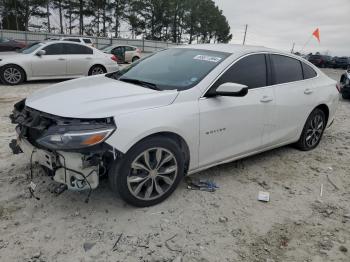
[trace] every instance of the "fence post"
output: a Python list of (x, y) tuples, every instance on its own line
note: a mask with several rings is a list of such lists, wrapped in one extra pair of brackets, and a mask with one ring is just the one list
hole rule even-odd
[(145, 50), (145, 43), (144, 34), (142, 37), (142, 52), (146, 51)]
[(25, 31), (25, 44), (29, 43), (28, 42), (27, 37), (27, 31)]
[(0, 30), (0, 34), (1, 32), (0, 37), (1, 38), (3, 38), (3, 30)]

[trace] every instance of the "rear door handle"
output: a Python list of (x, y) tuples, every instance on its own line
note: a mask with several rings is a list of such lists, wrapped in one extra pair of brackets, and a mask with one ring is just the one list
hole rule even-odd
[(308, 95), (313, 93), (313, 90), (308, 88), (304, 90), (304, 94), (307, 94)]
[(58, 60), (63, 61), (67, 60), (63, 58), (58, 58)]
[(269, 96), (263, 96), (260, 100), (261, 102), (266, 103), (273, 101), (273, 98)]
[(87, 60), (91, 60), (93, 58), (89, 57), (86, 57)]

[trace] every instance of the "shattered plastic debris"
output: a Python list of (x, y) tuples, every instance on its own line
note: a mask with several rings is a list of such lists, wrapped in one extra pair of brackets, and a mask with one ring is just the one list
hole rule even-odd
[(264, 202), (269, 202), (270, 198), (270, 196), (269, 192), (259, 191), (258, 196), (258, 200)]
[(203, 191), (212, 192), (216, 191), (216, 189), (220, 188), (214, 182), (207, 179), (198, 179), (188, 178), (187, 181), (187, 188), (193, 190), (199, 190)]

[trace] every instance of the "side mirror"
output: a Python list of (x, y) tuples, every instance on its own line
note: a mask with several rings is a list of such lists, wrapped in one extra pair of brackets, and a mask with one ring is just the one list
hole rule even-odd
[(228, 82), (228, 83), (221, 84), (216, 90), (214, 93), (214, 95), (224, 96), (228, 96), (243, 97), (248, 94), (248, 87), (245, 85), (234, 83), (232, 83)]
[(44, 50), (40, 50), (35, 54), (40, 57), (41, 56), (46, 54), (46, 51)]

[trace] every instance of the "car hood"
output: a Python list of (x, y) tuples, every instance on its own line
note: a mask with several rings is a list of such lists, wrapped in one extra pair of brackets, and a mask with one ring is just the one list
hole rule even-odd
[(47, 113), (63, 117), (80, 118), (101, 118), (115, 116), (126, 113), (165, 106), (170, 104), (174, 101), (178, 94), (178, 90), (160, 91), (153, 90), (140, 86), (123, 82), (109, 78), (103, 75), (98, 76), (88, 77), (63, 82), (38, 91), (26, 99), (26, 106)]
[(0, 52), (0, 59), (2, 60), (9, 59), (13, 59), (17, 57), (23, 57), (23, 54), (21, 53), (13, 52), (9, 51), (4, 53)]

